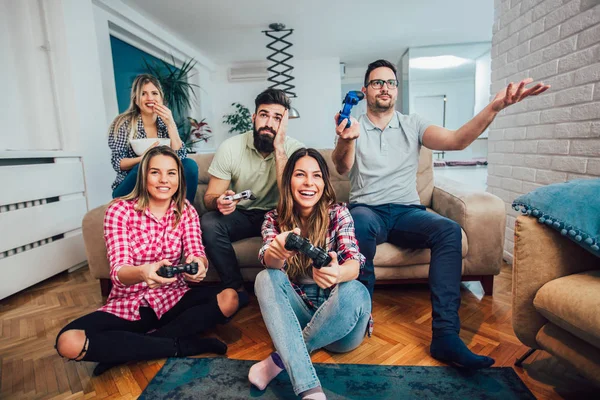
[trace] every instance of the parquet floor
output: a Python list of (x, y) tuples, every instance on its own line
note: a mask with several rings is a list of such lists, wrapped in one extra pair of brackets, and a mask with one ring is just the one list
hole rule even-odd
[[(55, 337), (60, 328), (73, 319), (98, 308), (102, 301), (98, 282), (91, 278), (86, 267), (70, 274), (63, 273), (0, 302), (0, 399), (36, 399), (41, 398), (64, 399), (78, 398), (121, 399), (136, 398), (161, 367), (165, 360), (133, 363), (113, 369), (99, 377), (90, 377), (95, 363), (67, 362), (59, 357), (53, 348)], [(358, 363), (400, 365), (442, 365), (428, 355), (428, 346), (431, 335), (431, 312), (427, 285), (391, 286), (378, 286), (375, 291), (374, 306), (375, 331), (373, 337), (366, 339), (358, 349), (347, 354), (335, 355), (320, 350), (313, 355), (313, 362), (338, 363)], [(512, 366), (515, 359), (528, 351), (513, 334), (511, 323), (511, 269), (506, 264), (495, 281), (494, 296), (483, 296), (480, 283), (469, 283), (464, 285), (461, 312), (462, 327), (461, 336), (473, 351), (495, 357), (497, 366)], [(530, 390), (540, 399), (585, 398), (597, 393), (577, 376), (544, 352), (538, 352), (527, 360), (523, 369), (515, 369)], [(229, 344), (228, 358), (258, 360), (268, 356), (273, 348), (260, 314), (256, 300), (252, 299), (250, 306), (240, 312), (229, 325), (218, 328), (208, 334), (219, 337)]]

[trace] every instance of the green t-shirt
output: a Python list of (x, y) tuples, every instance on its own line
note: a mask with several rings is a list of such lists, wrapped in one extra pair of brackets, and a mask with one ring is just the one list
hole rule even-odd
[[(237, 208), (248, 210), (253, 209), (269, 210), (275, 208), (279, 199), (279, 192), (277, 187), (275, 157), (274, 153), (269, 154), (265, 159), (254, 147), (253, 131), (249, 131), (226, 140), (220, 145), (208, 170), (209, 174), (217, 178), (230, 181), (231, 190), (237, 193), (250, 189), (256, 195), (256, 200), (243, 200), (238, 203)], [(297, 149), (304, 147), (302, 143), (287, 136), (284, 143), (285, 151), (288, 157)]]

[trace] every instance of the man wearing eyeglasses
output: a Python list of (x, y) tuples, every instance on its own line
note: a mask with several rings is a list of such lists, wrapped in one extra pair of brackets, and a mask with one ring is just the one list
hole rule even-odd
[(460, 289), (462, 262), (461, 227), (454, 221), (427, 211), (420, 203), (416, 187), (416, 178), (421, 144), (432, 150), (448, 151), (464, 149), (482, 133), (502, 109), (529, 96), (542, 93), (550, 87), (539, 83), (530, 88), (524, 88), (533, 80), (527, 79), (500, 92), (489, 105), (470, 121), (455, 131), (432, 125), (416, 114), (404, 115), (394, 110), (398, 92), (398, 84), (395, 66), (386, 60), (377, 60), (369, 65), (365, 74), (363, 91), (367, 102), (367, 112), (357, 119), (351, 118), (351, 126), (346, 129), (347, 121), (338, 122), (339, 114), (335, 116), (337, 140), (332, 156), (337, 172), (343, 174), (349, 171), (351, 184), (350, 195), (350, 208), (361, 253), (366, 257), (366, 263), (359, 277), (372, 295), (375, 282), (373, 261), (378, 243), (388, 242), (406, 248), (431, 248), (429, 278), (432, 303), (432, 325), (433, 335), (430, 350), (433, 357), (444, 362), (469, 368), (482, 368), (491, 366), (494, 362), (492, 358), (473, 354), (459, 338), (460, 324), (458, 313), (461, 300)]

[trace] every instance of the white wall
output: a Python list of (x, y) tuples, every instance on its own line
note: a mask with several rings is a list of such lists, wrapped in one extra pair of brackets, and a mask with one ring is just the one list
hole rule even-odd
[[(475, 98), (474, 111), (473, 115), (477, 115), (482, 110), (489, 104), (490, 100), (491, 70), (491, 52), (489, 51), (484, 54), (475, 60)], [(479, 137), (488, 137), (488, 129)]]
[[(335, 131), (333, 120), (335, 113), (339, 111), (341, 104), (341, 83), (338, 57), (309, 60), (292, 60), (295, 90), (297, 97), (292, 99), (292, 104), (300, 114), (300, 119), (289, 120), (288, 131), (289, 136), (301, 141), (308, 147), (323, 148), (333, 148), (334, 143)], [(214, 129), (217, 145), (231, 136), (228, 132), (229, 127), (222, 123), (223, 115), (233, 112), (231, 103), (238, 102), (246, 106), (252, 114), (255, 108), (254, 100), (257, 95), (272, 84), (268, 81), (236, 82), (232, 83), (227, 80), (227, 70), (230, 65), (223, 65), (218, 67), (217, 71), (213, 74), (214, 99), (212, 112), (215, 121), (211, 125)]]

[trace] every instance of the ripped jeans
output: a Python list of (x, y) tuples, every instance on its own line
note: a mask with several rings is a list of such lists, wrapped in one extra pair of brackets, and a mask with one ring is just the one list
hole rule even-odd
[(321, 348), (338, 353), (351, 351), (360, 345), (366, 333), (371, 311), (371, 300), (368, 291), (364, 285), (356, 280), (339, 284), (332, 289), (322, 289), (315, 284), (299, 285), (317, 308), (312, 310), (294, 290), (286, 274), (277, 269), (265, 269), (258, 274), (255, 281), (255, 291), (266, 326), (277, 351), (281, 358), (290, 377), (295, 393), (300, 393), (321, 385), (311, 361), (310, 353)]

